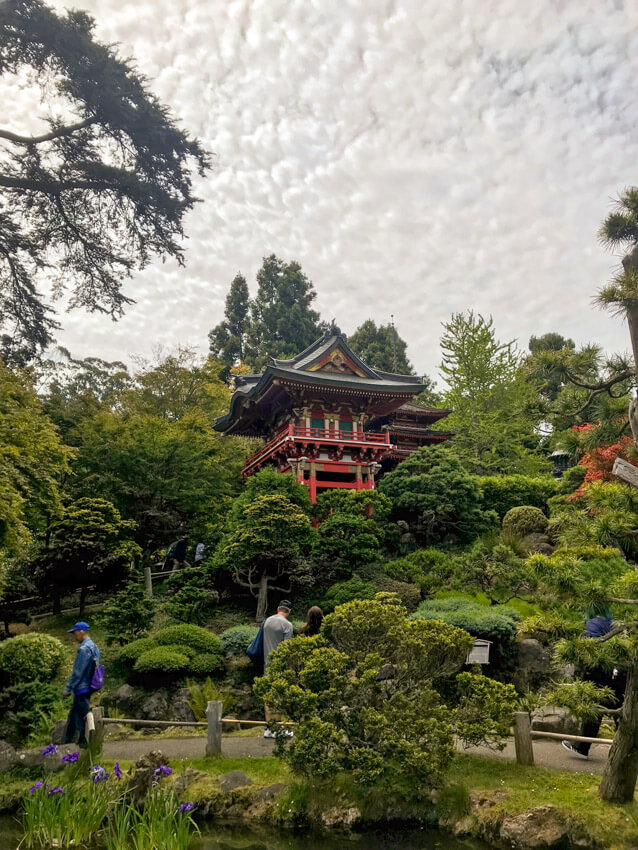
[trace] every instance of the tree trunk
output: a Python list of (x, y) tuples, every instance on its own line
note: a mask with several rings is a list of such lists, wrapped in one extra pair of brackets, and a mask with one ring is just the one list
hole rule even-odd
[(635, 306), (628, 309), (626, 313), (634, 360), (634, 367), (638, 374), (638, 306)]
[(611, 746), (607, 763), (604, 771), (599, 790), (600, 797), (607, 802), (622, 803), (633, 801), (638, 772), (638, 665), (634, 665), (629, 671), (618, 731)]
[(265, 619), (267, 611), (268, 598), (268, 581), (267, 577), (264, 573), (260, 579), (257, 603), (256, 623), (260, 624)]
[(79, 612), (79, 616), (83, 618), (85, 611), (85, 607), (87, 592), (86, 586), (82, 586), (80, 590)]
[(61, 615), (61, 598), (58, 589), (54, 590), (52, 595), (53, 611), (53, 615)]

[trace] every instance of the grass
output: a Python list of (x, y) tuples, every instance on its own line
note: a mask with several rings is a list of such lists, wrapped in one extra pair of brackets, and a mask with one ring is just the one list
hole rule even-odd
[(489, 816), (500, 812), (519, 813), (542, 805), (552, 805), (572, 821), (581, 825), (608, 850), (618, 850), (636, 845), (638, 841), (638, 802), (622, 805), (605, 804), (598, 796), (600, 777), (589, 774), (579, 774), (533, 767), (526, 767), (502, 760), (469, 755), (458, 755), (448, 776), (448, 782), (461, 784), (471, 792), (505, 791), (508, 795), (489, 810)]

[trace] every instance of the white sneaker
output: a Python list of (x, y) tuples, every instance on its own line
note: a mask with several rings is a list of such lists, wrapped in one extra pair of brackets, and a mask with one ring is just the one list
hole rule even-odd
[(563, 740), (561, 743), (563, 747), (573, 755), (582, 759), (588, 760), (588, 755), (580, 752), (571, 742)]
[(267, 726), (264, 730), (263, 738), (275, 738), (276, 736), (275, 732), (273, 731), (268, 727)]
[(290, 738), (294, 737), (294, 732), (291, 730), (284, 730), (282, 734), (283, 734), (283, 737)]

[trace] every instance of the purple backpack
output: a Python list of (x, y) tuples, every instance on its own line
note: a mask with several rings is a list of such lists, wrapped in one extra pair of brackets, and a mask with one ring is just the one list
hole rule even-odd
[(99, 691), (103, 687), (104, 681), (104, 665), (96, 665), (91, 679), (90, 686), (90, 691), (93, 692)]

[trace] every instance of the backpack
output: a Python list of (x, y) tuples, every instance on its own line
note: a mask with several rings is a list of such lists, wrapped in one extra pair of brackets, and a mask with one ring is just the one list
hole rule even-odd
[(246, 649), (246, 653), (253, 663), (263, 661), (264, 637), (263, 638), (265, 619), (261, 624), (258, 633)]
[(103, 687), (104, 681), (104, 665), (95, 665), (93, 673), (89, 687), (91, 693), (98, 691)]

